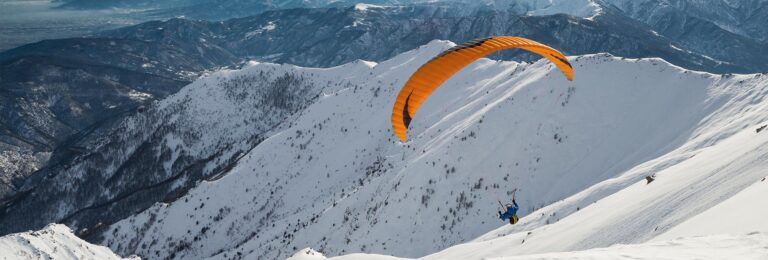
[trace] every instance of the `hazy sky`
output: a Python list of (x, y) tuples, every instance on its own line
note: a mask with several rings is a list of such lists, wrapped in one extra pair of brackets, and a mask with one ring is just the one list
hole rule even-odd
[(85, 11), (56, 9), (50, 1), (30, 0), (0, 0), (0, 51), (45, 39), (76, 37), (90, 34), (96, 31), (130, 25), (142, 21), (141, 17), (131, 14), (126, 11), (103, 10), (95, 11), (91, 10)]

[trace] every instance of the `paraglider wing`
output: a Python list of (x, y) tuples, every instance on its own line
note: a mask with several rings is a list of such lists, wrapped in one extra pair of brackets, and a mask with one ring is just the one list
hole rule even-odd
[(469, 64), (480, 58), (501, 50), (519, 48), (539, 54), (556, 64), (569, 80), (573, 80), (573, 72), (572, 67), (567, 58), (560, 52), (546, 45), (525, 38), (508, 36), (497, 36), (472, 40), (447, 50), (420, 67), (409, 79), (399, 93), (393, 108), (392, 118), (393, 130), (402, 142), (407, 142), (407, 130), (414, 116), (425, 100), (444, 82), (453, 75)]

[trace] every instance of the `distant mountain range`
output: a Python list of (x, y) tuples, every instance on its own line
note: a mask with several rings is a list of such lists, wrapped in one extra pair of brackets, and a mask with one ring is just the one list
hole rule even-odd
[(627, 15), (659, 29), (663, 27), (677, 27), (678, 30), (683, 29), (681, 25), (696, 20), (713, 24), (738, 35), (763, 41), (768, 40), (768, 30), (765, 25), (768, 21), (768, 1), (764, 0), (699, 0), (695, 1), (689, 0), (372, 0), (368, 1), (352, 0), (276, 0), (272, 1), (256, 0), (182, 0), (159, 1), (141, 0), (136, 1), (120, 0), (56, 0), (63, 8), (92, 9), (131, 8), (146, 9), (148, 13), (160, 17), (182, 16), (200, 19), (209, 19), (220, 20), (255, 15), (272, 10), (296, 8), (314, 8), (350, 6), (363, 3), (367, 4), (397, 6), (421, 4), (461, 4), (464, 12), (476, 10), (497, 10), (523, 15), (538, 15), (562, 13), (583, 17), (592, 16), (604, 6), (613, 5), (624, 11)]
[[(681, 35), (685, 34), (690, 37), (699, 34), (699, 31), (687, 30), (692, 24), (701, 23), (708, 23), (710, 27), (718, 27), (738, 35), (764, 42), (768, 41), (768, 15), (768, 0), (702, 0), (698, 1), (684, 0), (603, 0), (622, 10), (625, 14), (649, 25), (666, 36)], [(725, 46), (731, 49), (739, 46)]]

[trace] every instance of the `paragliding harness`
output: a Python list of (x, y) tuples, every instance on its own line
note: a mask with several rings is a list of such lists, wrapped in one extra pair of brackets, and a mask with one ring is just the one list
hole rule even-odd
[(519, 217), (516, 214), (517, 210), (518, 212), (519, 207), (515, 200), (515, 194), (517, 190), (516, 188), (512, 193), (512, 204), (508, 204), (504, 205), (499, 199), (498, 201), (502, 208), (505, 212), (499, 211), (499, 218), (503, 220), (505, 220), (509, 219), (509, 223), (513, 225), (517, 223), (519, 221)]

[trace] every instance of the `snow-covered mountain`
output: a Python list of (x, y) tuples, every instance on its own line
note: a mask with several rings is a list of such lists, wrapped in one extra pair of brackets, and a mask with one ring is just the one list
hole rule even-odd
[(127, 259), (138, 260), (140, 257), (133, 256), (126, 258), (121, 257), (115, 254), (105, 247), (90, 244), (74, 235), (68, 227), (58, 224), (51, 224), (41, 230), (7, 235), (0, 238), (0, 258), (5, 259), (69, 259), (76, 260), (91, 259), (96, 260)]
[(750, 46), (763, 46), (755, 49), (759, 51), (753, 55), (763, 56), (767, 48), (768, 31), (765, 26), (768, 22), (768, 1), (759, 0), (755, 1), (663, 0), (644, 0), (636, 1), (614, 0), (606, 0), (606, 5), (616, 6), (627, 16), (646, 24), (662, 35), (678, 42), (678, 47), (698, 53), (704, 53), (715, 60), (735, 54), (729, 50)]
[(601, 0), (622, 9), (630, 16), (641, 21), (659, 28), (668, 27), (679, 27), (683, 24), (690, 23), (712, 23), (737, 35), (762, 41), (768, 41), (768, 27), (764, 26), (768, 23), (768, 1), (763, 0), (644, 0)]
[[(177, 197), (211, 173), (191, 166), (218, 158), (214, 168), (227, 168), (233, 161), (225, 157), (251, 148), (253, 144), (240, 144), (232, 150), (223, 145), (183, 160), (179, 167), (150, 177), (151, 169), (163, 169), (177, 159), (149, 149), (134, 149), (133, 145), (149, 141), (156, 150), (162, 145), (153, 140), (132, 138), (133, 132), (124, 131), (125, 136), (115, 134), (123, 117), (137, 113), (147, 104), (175, 92), (199, 71), (238, 63), (244, 57), (311, 66), (332, 66), (359, 59), (383, 61), (437, 38), (461, 41), (488, 35), (522, 35), (549, 44), (569, 54), (583, 54), (605, 52), (628, 57), (660, 57), (677, 65), (720, 72), (761, 71), (767, 65), (758, 53), (766, 48), (746, 44), (728, 51), (734, 59), (720, 60), (677, 47), (677, 43), (609, 10), (589, 19), (565, 15), (523, 16), (494, 11), (474, 16), (455, 16), (454, 7), (431, 5), (412, 7), (378, 7), (363, 5), (354, 7), (321, 9), (296, 9), (268, 12), (258, 16), (219, 22), (194, 21), (182, 19), (147, 23), (102, 34), (98, 37), (46, 41), (2, 53), (2, 87), (10, 90), (0, 92), (0, 122), (0, 142), (9, 143), (11, 152), (1, 154), (0, 163), (24, 160), (23, 165), (6, 168), (0, 184), (0, 218), (24, 220), (30, 214), (41, 217), (9, 227), (0, 227), (0, 233), (37, 229), (50, 222), (63, 221), (78, 228), (91, 227), (99, 223), (112, 223), (144, 209), (156, 202)], [(119, 172), (129, 182), (112, 185), (92, 185), (88, 178), (75, 182), (42, 176), (68, 175), (73, 171), (82, 171), (97, 179)], [(511, 50), (495, 57), (535, 61), (536, 56)], [(182, 172), (189, 176), (180, 187), (171, 185)], [(108, 148), (94, 144), (106, 139), (117, 140)], [(161, 114), (152, 114), (153, 126), (160, 125)], [(116, 169), (103, 170), (103, 165), (114, 164)], [(57, 207), (59, 201), (70, 201), (66, 207)], [(161, 133), (176, 126), (166, 126)], [(36, 170), (36, 177), (27, 177)], [(95, 198), (88, 194), (103, 194)], [(77, 189), (83, 194), (71, 193)]]
[[(437, 41), (378, 64), (358, 62), (330, 69), (309, 69), (258, 63), (236, 72), (217, 73), (188, 88), (210, 91), (206, 96), (188, 95), (197, 104), (219, 103), (204, 100), (226, 89), (226, 82), (244, 75), (256, 75), (281, 68), (307, 75), (321, 87), (318, 98), (265, 135), (266, 139), (243, 156), (225, 175), (201, 183), (185, 195), (150, 208), (100, 231), (102, 242), (120, 254), (133, 253), (150, 257), (276, 259), (288, 257), (296, 250), (310, 246), (328, 255), (367, 251), (415, 258), (487, 234), (467, 245), (474, 257), (584, 249), (650, 240), (760, 181), (766, 152), (761, 148), (768, 138), (753, 129), (768, 120), (762, 98), (768, 89), (767, 75), (717, 75), (688, 71), (658, 59), (624, 59), (602, 54), (572, 57), (577, 79), (568, 83), (554, 66), (545, 61), (528, 64), (481, 59), (450, 79), (421, 109), (411, 131), (414, 139), (406, 144), (398, 143), (390, 131), (389, 113), (398, 88), (418, 66), (454, 44)], [(506, 200), (513, 188), (518, 188), (523, 217), (520, 224), (509, 228), (496, 219), (497, 199)], [(215, 120), (237, 121), (248, 110), (225, 117), (206, 117)], [(657, 174), (657, 180), (646, 186), (644, 176)], [(207, 136), (218, 136), (219, 131), (206, 131)], [(244, 125), (229, 125), (235, 129), (249, 129)]]
[[(359, 251), (415, 257), (445, 249), (426, 258), (481, 258), (591, 249), (622, 243), (645, 253), (683, 235), (682, 246), (751, 241), (738, 248), (760, 247), (763, 212), (750, 212), (748, 203), (762, 196), (763, 137), (753, 129), (764, 124), (766, 75), (716, 75), (686, 70), (675, 65), (717, 72), (753, 72), (765, 69), (766, 42), (759, 37), (764, 1), (722, 2), (724, 11), (711, 13), (699, 10), (709, 1), (574, 1), (530, 0), (438, 3), (380, 1), (362, 5), (354, 1), (287, 1), (282, 4), (353, 7), (270, 11), (258, 16), (219, 22), (173, 19), (107, 32), (92, 38), (42, 42), (2, 53), (0, 111), (0, 233), (18, 232), (56, 222), (66, 223), (82, 237), (105, 244), (124, 255), (136, 253), (153, 258), (284, 258), (309, 245), (331, 256)], [(566, 83), (549, 63), (541, 61), (534, 64), (481, 60), (450, 81), (426, 105), (414, 126), (415, 140), (399, 145), (390, 134), (388, 115), (394, 94), (415, 68), (452, 44), (437, 41), (404, 54), (398, 54), (439, 37), (459, 41), (495, 33), (529, 36), (572, 54), (605, 52), (632, 57), (661, 57), (665, 59), (626, 59), (603, 54), (574, 56), (578, 81)], [(238, 63), (242, 57), (307, 65), (334, 66), (362, 57), (381, 63), (358, 61), (337, 67), (318, 69), (254, 62), (241, 69), (214, 72), (165, 100), (151, 102), (170, 94), (205, 69)], [(497, 228), (494, 205), (518, 187), (526, 216), (519, 225)], [(723, 215), (743, 221), (707, 231), (709, 220)], [(248, 1), (212, 1), (204, 10)], [(508, 52), (500, 57), (530, 60), (535, 56)], [(751, 7), (748, 17), (725, 18)], [(658, 180), (646, 185), (641, 179), (654, 173)], [(52, 157), (48, 167), (38, 171)]]
[[(33, 163), (7, 170), (0, 188), (0, 202), (7, 199), (20, 188), (10, 183), (22, 183), (32, 170), (44, 167), (53, 151), (54, 164), (70, 159), (63, 151), (79, 152), (81, 148), (70, 145), (109, 119), (122, 117), (144, 103), (165, 97), (198, 76), (203, 71), (238, 64), (245, 58), (315, 67), (335, 66), (359, 59), (382, 61), (435, 39), (446, 39), (459, 42), (490, 35), (518, 35), (533, 38), (572, 55), (605, 52), (624, 57), (660, 57), (679, 66), (718, 73), (735, 72), (762, 72), (768, 70), (768, 65), (762, 57), (768, 54), (768, 45), (727, 31), (711, 23), (684, 22), (681, 26), (670, 22), (666, 28), (655, 28), (661, 35), (614, 8), (605, 8), (592, 1), (556, 1), (531, 0), (485, 2), (494, 6), (515, 6), (495, 10), (466, 8), (467, 3), (442, 2), (411, 5), (401, 2), (381, 6), (367, 4), (323, 9), (296, 9), (272, 11), (256, 16), (219, 22), (212, 22), (177, 19), (151, 22), (95, 35), (91, 37), (42, 41), (0, 53), (0, 88), (7, 90), (0, 92), (0, 160), (10, 161), (20, 157), (35, 159)], [(531, 60), (533, 56), (510, 51), (503, 59)], [(231, 5), (244, 2), (226, 1)]]

